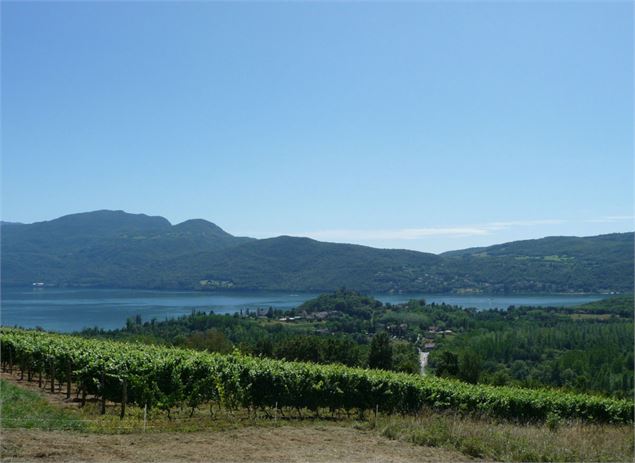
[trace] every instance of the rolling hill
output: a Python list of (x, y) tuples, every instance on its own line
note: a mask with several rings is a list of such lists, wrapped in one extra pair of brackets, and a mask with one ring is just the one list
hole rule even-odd
[(633, 233), (612, 234), (593, 237), (552, 237), (449, 252), (440, 255), (406, 250), (388, 250), (348, 244), (325, 243), (306, 238), (283, 236), (261, 240), (233, 236), (211, 222), (197, 219), (174, 225), (162, 217), (105, 210), (70, 215), (49, 221), (30, 224), (2, 223), (2, 284), (6, 286), (25, 286), (39, 281), (51, 286), (96, 287), (326, 291), (344, 286), (361, 291), (476, 292), (504, 293), (517, 292), (631, 292), (633, 288)]

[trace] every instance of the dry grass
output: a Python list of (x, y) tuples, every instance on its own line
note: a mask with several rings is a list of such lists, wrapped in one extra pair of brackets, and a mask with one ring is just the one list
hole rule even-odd
[(445, 449), (422, 447), (388, 439), (377, 434), (334, 425), (326, 426), (285, 426), (267, 429), (253, 427), (224, 431), (204, 431), (188, 433), (141, 433), (118, 435), (91, 434), (62, 431), (18, 430), (3, 430), (2, 441), (2, 461), (38, 461), (143, 462), (208, 461), (241, 462), (342, 462), (448, 462), (465, 461), (470, 459), (459, 453)]
[(453, 449), (478, 458), (501, 461), (633, 462), (634, 448), (635, 443), (632, 425), (603, 425), (568, 422), (553, 423), (549, 426), (542, 424), (520, 424), (481, 418), (427, 412), (418, 417), (381, 417), (375, 422), (368, 424), (382, 435), (394, 439), (421, 445)]

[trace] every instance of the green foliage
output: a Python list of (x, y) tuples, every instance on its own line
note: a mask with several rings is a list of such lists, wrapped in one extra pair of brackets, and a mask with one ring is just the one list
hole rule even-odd
[(419, 356), (417, 349), (414, 345), (408, 342), (398, 341), (391, 342), (392, 348), (392, 370), (406, 373), (419, 374), (420, 371)]
[(332, 363), (339, 363), (350, 366), (359, 366), (363, 364), (362, 348), (349, 338), (340, 336), (336, 337), (331, 337), (309, 336), (303, 335), (284, 338), (280, 341), (275, 343), (270, 357), (295, 361), (304, 361), (327, 364)]
[(458, 356), (452, 352), (448, 351), (443, 351), (439, 353), (439, 357), (436, 363), (436, 372), (438, 376), (445, 377), (454, 377), (458, 376), (459, 370)]
[(212, 352), (228, 353), (232, 351), (232, 344), (225, 336), (222, 332), (213, 328), (205, 331), (196, 331), (184, 339), (183, 343), (185, 347), (192, 348), (199, 350), (205, 350)]
[(579, 306), (563, 308), (563, 311), (571, 314), (600, 315), (607, 315), (625, 318), (633, 318), (634, 308), (634, 303), (635, 303), (633, 295), (625, 295), (615, 296), (597, 301), (584, 304)]
[[(339, 363), (350, 366), (366, 366), (366, 346), (361, 344), (348, 334), (330, 335), (313, 335), (311, 327), (301, 327), (291, 324), (284, 324), (268, 319), (222, 315), (200, 312), (194, 312), (189, 315), (159, 322), (141, 322), (140, 318), (130, 320), (125, 328), (109, 331), (94, 329), (87, 329), (81, 332), (82, 336), (117, 340), (138, 341), (150, 344), (164, 344), (213, 352), (228, 353), (237, 348), (244, 353), (281, 359), (322, 363)], [(281, 316), (284, 312), (272, 311), (271, 315)]]
[(297, 308), (296, 312), (306, 311), (310, 313), (324, 311), (337, 311), (355, 318), (368, 319), (372, 318), (374, 311), (382, 308), (383, 304), (379, 301), (369, 296), (363, 295), (354, 291), (348, 291), (342, 288), (332, 293), (324, 294), (305, 302)]
[(440, 255), (450, 260), (447, 267), (457, 269), (481, 282), (487, 282), (487, 292), (559, 292), (576, 291), (597, 292), (612, 291), (633, 292), (633, 233), (615, 233), (590, 237), (551, 237), (506, 243), (483, 248), (475, 248), (448, 252)]
[(478, 382), (480, 376), (482, 361), (479, 355), (475, 352), (471, 350), (466, 350), (459, 355), (458, 370), (458, 377), (462, 380), (474, 384)]
[[(455, 330), (455, 335), (437, 340), (442, 346), (430, 354), (430, 365), (440, 376), (453, 376), (472, 382), (477, 376), (479, 381), (497, 385), (520, 385), (528, 387), (552, 386), (579, 392), (595, 392), (620, 397), (633, 397), (633, 296), (621, 296), (575, 307), (513, 307), (505, 311), (468, 312), (468, 322), (455, 318), (448, 318), (446, 325)], [(479, 376), (474, 371), (468, 375), (466, 369), (471, 362), (465, 362), (465, 355), (479, 354), (480, 360)], [(455, 357), (464, 359), (463, 364), (456, 369), (448, 351)], [(455, 309), (447, 309), (450, 315)]]
[(551, 431), (555, 431), (561, 426), (562, 422), (562, 420), (560, 416), (555, 413), (549, 413), (546, 418), (545, 423), (547, 426)]
[(444, 379), (373, 370), (365, 370), (336, 365), (321, 365), (262, 359), (233, 354), (225, 355), (146, 345), (93, 340), (41, 332), (2, 328), (0, 332), (1, 355), (4, 362), (10, 361), (22, 368), (55, 373), (57, 380), (64, 380), (69, 366), (74, 380), (87, 392), (117, 402), (121, 401), (122, 381), (127, 381), (128, 403), (168, 410), (180, 406), (196, 407), (207, 402), (216, 402), (228, 407), (284, 407), (316, 409), (322, 408), (372, 410), (377, 404), (384, 413), (413, 413), (425, 406), (474, 412), (521, 420), (544, 420), (550, 412), (562, 417), (602, 422), (633, 422), (633, 401), (541, 390), (475, 385)]
[(373, 337), (370, 347), (368, 362), (369, 367), (379, 369), (388, 370), (392, 369), (393, 358), (392, 360), (393, 352), (389, 337), (386, 332), (381, 332)]

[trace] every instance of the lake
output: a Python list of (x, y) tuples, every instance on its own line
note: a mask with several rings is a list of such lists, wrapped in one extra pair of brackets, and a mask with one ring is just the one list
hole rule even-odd
[[(105, 329), (114, 329), (124, 326), (127, 318), (139, 314), (145, 322), (152, 319), (162, 320), (190, 313), (194, 310), (213, 311), (220, 314), (271, 306), (275, 308), (286, 309), (292, 308), (317, 295), (308, 293), (234, 292), (212, 292), (116, 289), (2, 288), (1, 300), (0, 323), (6, 326), (17, 325), (30, 328), (39, 326), (47, 330), (65, 332), (76, 331), (86, 327), (97, 327)], [(399, 303), (412, 299), (425, 299), (429, 302), (444, 303), (483, 310), (497, 308), (505, 309), (511, 305), (536, 305), (569, 306), (598, 300), (606, 296), (598, 295), (518, 295), (508, 296), (396, 294), (378, 294), (374, 297), (384, 302)]]

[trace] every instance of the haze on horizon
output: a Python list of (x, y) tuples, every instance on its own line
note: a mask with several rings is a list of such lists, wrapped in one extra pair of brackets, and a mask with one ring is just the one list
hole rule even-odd
[(409, 3), (405, 4), (89, 3), (3, 3), (2, 10), (2, 220), (28, 223), (91, 210), (112, 209), (163, 216), (174, 224), (192, 218), (205, 218), (235, 235), (263, 238), (285, 234), (329, 241), (436, 252), (555, 235), (584, 236), (633, 230), (633, 3)]

